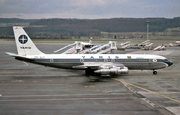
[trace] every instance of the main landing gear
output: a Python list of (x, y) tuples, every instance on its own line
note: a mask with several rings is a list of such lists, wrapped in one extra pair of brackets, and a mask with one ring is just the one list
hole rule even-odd
[(157, 71), (155, 70), (153, 70), (153, 74), (156, 75), (157, 75)]
[(89, 68), (85, 70), (85, 73), (88, 78), (88, 79), (90, 82), (93, 81), (100, 81), (101, 77), (99, 76), (97, 75), (99, 74), (94, 73), (94, 70)]

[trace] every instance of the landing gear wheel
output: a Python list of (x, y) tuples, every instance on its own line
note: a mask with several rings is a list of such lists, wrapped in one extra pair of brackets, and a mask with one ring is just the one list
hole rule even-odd
[(156, 75), (157, 75), (157, 71), (153, 71), (153, 74)]

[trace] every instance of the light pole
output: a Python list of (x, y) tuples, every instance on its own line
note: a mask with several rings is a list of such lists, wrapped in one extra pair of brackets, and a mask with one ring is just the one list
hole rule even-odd
[(147, 21), (147, 41), (149, 38), (149, 25), (150, 21)]

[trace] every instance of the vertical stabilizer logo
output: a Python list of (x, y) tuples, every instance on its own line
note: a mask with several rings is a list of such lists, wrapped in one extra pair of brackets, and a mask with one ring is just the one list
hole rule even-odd
[(19, 41), (22, 45), (23, 44), (27, 43), (28, 39), (26, 35), (22, 35), (19, 37)]

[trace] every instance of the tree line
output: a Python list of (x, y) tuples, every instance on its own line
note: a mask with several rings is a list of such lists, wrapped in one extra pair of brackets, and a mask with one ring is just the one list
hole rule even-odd
[[(84, 19), (47, 19), (33, 20), (13, 19), (0, 19), (0, 24), (5, 23), (14, 23), (18, 25), (18, 23), (25, 22), (30, 26), (26, 26), (25, 29), (31, 36), (35, 36), (54, 37), (65, 37), (63, 36), (70, 37), (75, 37), (79, 38), (81, 36), (101, 36), (102, 31), (103, 32), (146, 32), (147, 30), (147, 21), (149, 21), (150, 22), (149, 27), (149, 31), (152, 32), (163, 32), (168, 28), (175, 28), (180, 27), (180, 17), (176, 17), (172, 19), (162, 18), (122, 18), (102, 19), (90, 19), (92, 20)], [(0, 30), (0, 36), (5, 35), (13, 35), (13, 33), (9, 26), (3, 27), (1, 25)]]

